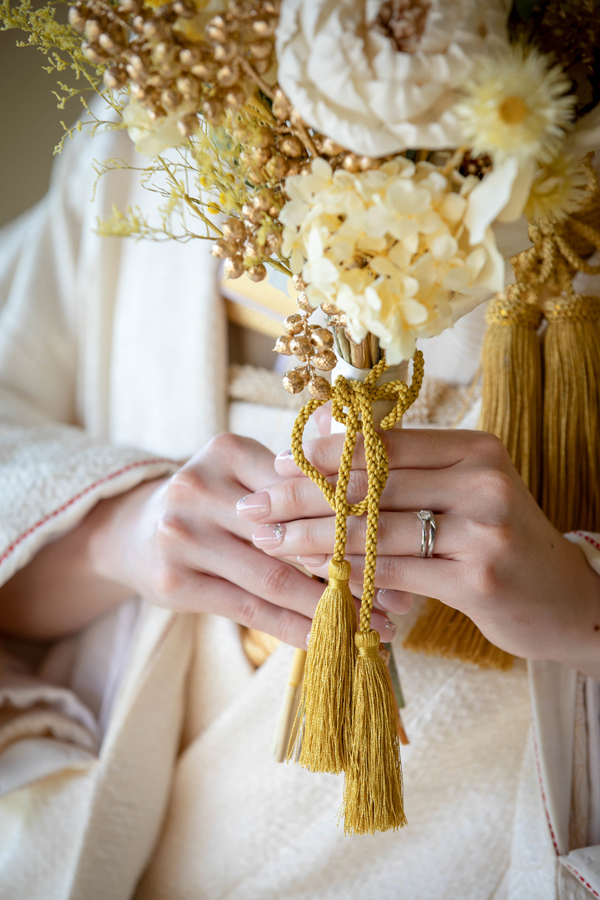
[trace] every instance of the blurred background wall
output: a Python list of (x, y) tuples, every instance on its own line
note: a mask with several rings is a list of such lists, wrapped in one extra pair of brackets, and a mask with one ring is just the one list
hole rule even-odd
[(34, 47), (17, 48), (16, 41), (27, 38), (21, 31), (7, 31), (0, 34), (0, 227), (17, 216), (42, 197), (48, 186), (53, 157), (53, 149), (63, 133), (61, 119), (70, 124), (79, 113), (78, 101), (74, 100), (65, 110), (59, 111), (52, 91), (55, 87), (56, 75), (44, 72), (45, 57)]

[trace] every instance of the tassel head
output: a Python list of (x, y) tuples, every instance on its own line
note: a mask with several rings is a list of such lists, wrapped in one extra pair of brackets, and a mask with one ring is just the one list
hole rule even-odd
[(403, 788), (397, 720), (397, 710), (389, 671), (379, 654), (380, 635), (372, 630), (355, 634), (357, 654), (352, 705), (351, 759), (347, 772), (344, 796), (344, 826), (346, 834), (361, 834), (400, 828), (406, 824), (403, 797)]

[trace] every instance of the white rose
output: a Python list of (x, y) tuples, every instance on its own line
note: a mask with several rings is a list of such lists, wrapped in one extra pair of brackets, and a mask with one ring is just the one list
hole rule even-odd
[(176, 110), (152, 122), (146, 108), (135, 101), (131, 101), (123, 110), (123, 119), (127, 127), (129, 135), (135, 145), (137, 151), (144, 156), (153, 157), (157, 156), (167, 149), (183, 145), (187, 139), (179, 130), (177, 126), (178, 121), (186, 115), (194, 111), (196, 104), (190, 103), (183, 105)]
[(408, 52), (399, 50), (395, 40), (373, 27), (383, 3), (378, 0), (282, 0), (277, 36), (278, 78), (283, 90), (308, 124), (357, 154), (377, 157), (412, 148), (438, 149), (460, 145), (460, 133), (455, 115), (451, 108), (477, 54), (492, 52), (508, 44), (506, 0), (422, 0), (424, 12)]

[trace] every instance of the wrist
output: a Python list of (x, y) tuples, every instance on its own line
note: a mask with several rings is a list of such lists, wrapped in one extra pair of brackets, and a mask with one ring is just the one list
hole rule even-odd
[(566, 630), (564, 643), (555, 660), (600, 680), (600, 576), (594, 571), (587, 558), (579, 546), (565, 539), (572, 561), (570, 569), (570, 604), (574, 617), (574, 628)]

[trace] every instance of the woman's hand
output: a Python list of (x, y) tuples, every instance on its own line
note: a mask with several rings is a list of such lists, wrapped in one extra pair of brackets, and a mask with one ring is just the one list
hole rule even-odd
[[(207, 612), (221, 615), (247, 626), (268, 632), (295, 646), (305, 647), (315, 607), (323, 591), (323, 585), (286, 561), (269, 557), (251, 543), (254, 524), (235, 510), (241, 497), (282, 479), (274, 470), (272, 453), (256, 442), (228, 434), (218, 436), (170, 478), (145, 483), (125, 494), (100, 502), (74, 531), (41, 550), (33, 560), (0, 590), (0, 628), (30, 637), (55, 637), (79, 629), (117, 603), (136, 593), (152, 602), (181, 612)], [(391, 639), (395, 629), (385, 614), (380, 614), (376, 625)]]
[[(413, 593), (433, 597), (469, 615), (492, 642), (507, 651), (526, 658), (559, 661), (600, 672), (600, 580), (577, 547), (559, 534), (542, 513), (513, 466), (501, 441), (482, 432), (412, 430), (387, 433), (384, 437), (390, 460), (390, 475), (382, 498), (376, 583), (376, 605), (398, 614), (410, 610)], [(325, 576), (334, 540), (334, 515), (317, 487), (298, 471), (290, 454), (281, 454), (274, 463), (283, 480), (245, 500), (248, 510), (255, 508), (254, 543), (274, 557), (298, 558), (314, 573)], [(344, 435), (316, 439), (308, 445), (307, 456), (319, 470), (333, 478), (337, 471)], [(366, 518), (349, 519), (347, 557), (353, 566), (353, 593), (361, 594)], [(415, 511), (433, 509), (437, 524), (434, 559), (420, 559), (421, 523)], [(367, 483), (361, 447), (357, 447), (349, 494), (352, 503), (365, 496)]]

